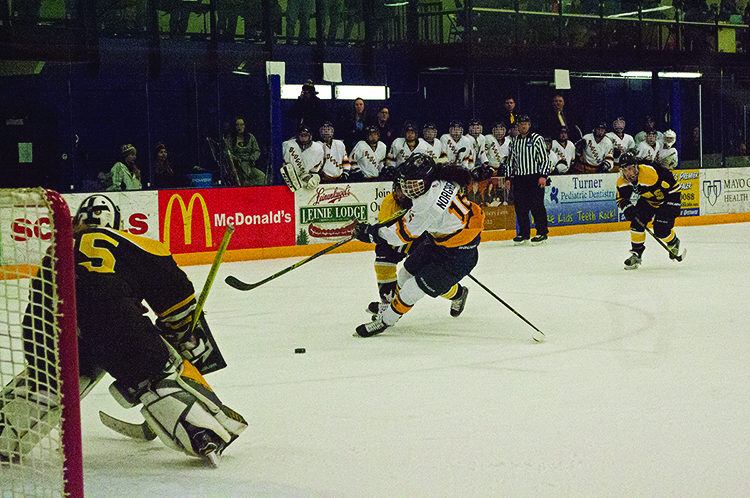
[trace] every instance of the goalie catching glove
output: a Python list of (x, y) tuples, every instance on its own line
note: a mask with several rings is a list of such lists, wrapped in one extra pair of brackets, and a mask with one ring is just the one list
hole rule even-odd
[(141, 413), (162, 442), (167, 446), (177, 451), (181, 451), (191, 456), (207, 458), (212, 465), (216, 466), (220, 456), (226, 447), (236, 439), (247, 427), (247, 423), (242, 416), (221, 403), (219, 399), (196, 368), (170, 347), (170, 359), (163, 372), (163, 377), (149, 381), (135, 390), (124, 389), (116, 381), (109, 390), (122, 406), (127, 408), (133, 406), (136, 399), (143, 403)]

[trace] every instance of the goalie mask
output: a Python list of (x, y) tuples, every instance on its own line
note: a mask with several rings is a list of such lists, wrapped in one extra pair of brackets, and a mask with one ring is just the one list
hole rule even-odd
[(119, 209), (107, 196), (100, 194), (95, 194), (86, 198), (79, 207), (76, 213), (74, 223), (76, 226), (81, 225), (107, 227), (119, 230), (121, 227), (121, 218)]
[(416, 153), (410, 156), (407, 160), (398, 167), (398, 173), (397, 180), (404, 194), (410, 199), (414, 199), (426, 193), (436, 178), (437, 172), (437, 166), (435, 162), (428, 154)]

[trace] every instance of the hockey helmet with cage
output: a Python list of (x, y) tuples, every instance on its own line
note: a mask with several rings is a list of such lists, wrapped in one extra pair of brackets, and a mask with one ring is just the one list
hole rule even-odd
[(319, 127), (319, 132), (320, 136), (323, 141), (327, 142), (333, 139), (334, 133), (334, 127), (332, 121), (326, 121), (322, 123), (320, 129)]
[(672, 130), (670, 129), (665, 132), (664, 133), (664, 142), (665, 146), (669, 147), (673, 147), (675, 145), (676, 139), (676, 133)]
[(437, 129), (434, 122), (426, 122), (422, 128), (422, 135), (424, 139), (430, 142), (434, 141), (437, 136)]
[(380, 132), (377, 126), (373, 125), (368, 125), (364, 130), (364, 134), (365, 140), (368, 144), (372, 145), (377, 144), (379, 140)]
[(121, 227), (121, 217), (119, 208), (113, 201), (103, 194), (94, 194), (83, 200), (76, 213), (74, 223), (76, 226), (81, 225), (107, 227), (119, 230)]
[(475, 138), (479, 136), (483, 131), (483, 127), (480, 120), (476, 119), (472, 119), (468, 124), (468, 134)]
[(410, 131), (414, 132), (415, 136), (416, 137), (418, 130), (416, 125), (411, 121), (407, 121), (403, 124), (402, 131), (402, 136), (406, 138), (406, 133)]
[(415, 199), (427, 192), (437, 175), (438, 168), (432, 157), (427, 154), (415, 153), (410, 156), (407, 160), (398, 167), (397, 180), (404, 194), (411, 199)]

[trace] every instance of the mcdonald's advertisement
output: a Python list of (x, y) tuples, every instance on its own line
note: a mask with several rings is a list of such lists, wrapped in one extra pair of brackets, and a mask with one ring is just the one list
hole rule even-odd
[(158, 200), (161, 240), (172, 254), (178, 254), (208, 252), (217, 250), (228, 223), (236, 226), (228, 250), (290, 246), (295, 245), (295, 223), (294, 196), (286, 186), (272, 187), (264, 187), (163, 190), (158, 192)]

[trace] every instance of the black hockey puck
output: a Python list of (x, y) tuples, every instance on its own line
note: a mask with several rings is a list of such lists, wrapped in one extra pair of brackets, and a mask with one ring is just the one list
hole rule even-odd
[(306, 352), (306, 349), (304, 348), (297, 348), (293, 351), (297, 354), (302, 354)]

